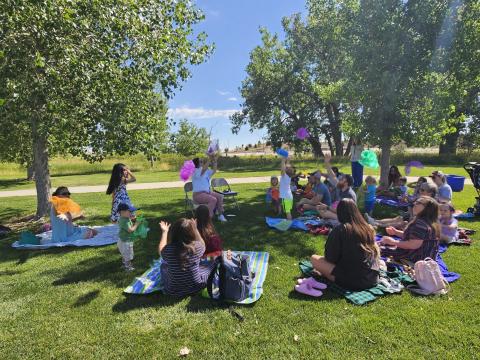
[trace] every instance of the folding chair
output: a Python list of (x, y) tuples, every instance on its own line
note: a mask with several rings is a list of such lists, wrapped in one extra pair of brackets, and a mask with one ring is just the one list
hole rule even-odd
[(235, 204), (235, 206), (239, 211), (239, 206), (236, 197), (238, 194), (238, 192), (233, 191), (225, 178), (215, 178), (211, 180), (211, 185), (213, 190), (217, 193), (221, 194), (226, 198), (230, 197), (231, 198), (232, 198)]
[(195, 214), (195, 210), (201, 205), (194, 202), (193, 199), (194, 198), (190, 199), (188, 194), (192, 192), (193, 191), (193, 187), (192, 182), (188, 182), (184, 184), (185, 200), (185, 213), (187, 217), (188, 215), (189, 210), (190, 211), (193, 217)]

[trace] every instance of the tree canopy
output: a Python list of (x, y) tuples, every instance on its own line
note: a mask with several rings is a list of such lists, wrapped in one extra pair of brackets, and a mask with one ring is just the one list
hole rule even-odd
[(174, 0), (106, 1), (87, 2), (76, 0), (52, 0), (40, 2), (5, 0), (0, 15), (0, 114), (2, 121), (0, 139), (4, 145), (0, 151), (0, 158), (22, 162), (34, 160), (38, 201), (37, 216), (45, 215), (48, 208), (47, 202), (49, 189), (48, 154), (70, 153), (93, 161), (100, 160), (111, 153), (152, 152), (167, 139), (165, 101), (180, 84), (190, 76), (189, 66), (203, 62), (212, 49), (206, 42), (206, 34), (193, 35), (193, 26), (203, 19), (203, 14), (187, 0)]
[(177, 131), (170, 136), (170, 147), (171, 151), (181, 154), (187, 157), (206, 151), (209, 144), (209, 135), (205, 128), (197, 127), (195, 124), (189, 123), (185, 118), (179, 122), (179, 127)]

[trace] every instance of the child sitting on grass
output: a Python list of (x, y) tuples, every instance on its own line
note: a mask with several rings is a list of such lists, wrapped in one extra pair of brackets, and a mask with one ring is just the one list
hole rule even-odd
[(292, 219), (291, 211), (293, 207), (293, 196), (291, 188), (291, 179), (294, 175), (294, 169), (287, 163), (287, 158), (282, 158), (281, 163), (281, 172), (280, 185), (279, 189), (281, 202), (282, 202), (282, 206), (288, 220)]
[(205, 205), (200, 205), (195, 212), (195, 216), (198, 230), (205, 243), (205, 251), (204, 256), (214, 256), (221, 255), (223, 248), (222, 240), (219, 235), (216, 231), (209, 213), (209, 208)]
[(399, 197), (402, 198), (406, 197), (408, 195), (408, 191), (407, 182), (408, 181), (406, 177), (401, 177), (399, 181), (399, 187), (400, 193)]
[(439, 220), (441, 227), (441, 232), (440, 241), (448, 244), (454, 242), (458, 240), (458, 221), (454, 217), (455, 210), (451, 203), (447, 202), (443, 202), (445, 203), (440, 203), (439, 208), (440, 217)]
[(376, 179), (372, 176), (367, 176), (365, 180), (366, 185), (365, 196), (365, 212), (371, 215), (373, 211), (376, 197), (377, 183)]
[(122, 257), (123, 262), (123, 266), (126, 271), (133, 271), (134, 269), (132, 262), (134, 256), (133, 245), (134, 239), (133, 234), (139, 225), (139, 221), (133, 224), (132, 219), (132, 212), (136, 210), (126, 203), (122, 203), (118, 205), (117, 210), (120, 216), (118, 221), (119, 231), (119, 239), (117, 242), (117, 246)]
[(280, 199), (279, 184), (278, 177), (276, 176), (272, 176), (271, 179), (271, 186), (267, 191), (267, 203), (271, 203), (274, 209), (275, 215), (279, 215), (281, 212)]

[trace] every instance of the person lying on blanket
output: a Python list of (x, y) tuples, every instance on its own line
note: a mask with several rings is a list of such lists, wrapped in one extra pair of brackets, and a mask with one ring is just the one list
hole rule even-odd
[[(214, 262), (206, 262), (199, 263), (205, 252), (205, 241), (201, 236), (197, 228), (197, 221), (194, 219), (181, 218), (171, 225), (163, 220), (159, 224), (162, 231), (161, 237), (158, 248), (158, 253), (164, 260), (161, 266), (161, 271), (165, 293), (177, 297), (183, 297), (197, 293), (206, 287), (207, 283), (208, 277), (214, 266)], [(229, 250), (226, 257), (231, 259), (231, 253)]]
[(375, 241), (375, 230), (365, 221), (357, 207), (353, 199), (342, 199), (339, 203), (337, 209), (338, 221), (341, 223), (331, 231), (325, 245), (325, 256), (316, 255), (312, 255), (311, 262), (316, 271), (328, 279), (349, 290), (356, 291), (368, 289), (373, 287), (377, 284), (379, 277), (379, 270), (382, 263), (380, 259), (380, 250)]
[[(409, 223), (404, 231), (391, 227), (385, 229), (390, 236), (383, 236), (381, 240), (381, 254), (387, 257), (391, 257), (396, 261), (407, 261), (414, 264), (418, 261), (429, 257), (435, 260), (438, 252), (440, 235), (439, 212), (439, 206), (436, 200), (431, 197), (423, 196), (415, 201), (413, 209), (413, 220)], [(400, 238), (400, 241), (390, 237), (395, 236)]]
[[(316, 206), (322, 204), (329, 206), (332, 204), (330, 192), (328, 188), (325, 184), (321, 182), (321, 175), (318, 171), (311, 176), (313, 179), (313, 197), (310, 199), (306, 198), (302, 198), (298, 203), (296, 207), (299, 212), (302, 212), (306, 210), (316, 210)], [(309, 180), (310, 183), (310, 177)]]
[(325, 164), (329, 178), (330, 182), (336, 186), (336, 188), (334, 200), (331, 205), (321, 204), (317, 205), (316, 208), (321, 218), (326, 219), (337, 220), (337, 206), (340, 201), (347, 198), (351, 199), (356, 203), (357, 198), (355, 192), (352, 188), (354, 182), (352, 176), (348, 175), (342, 175), (337, 178), (333, 171), (330, 163), (331, 157), (328, 153), (325, 156)]
[(367, 213), (365, 213), (365, 218), (369, 224), (375, 227), (394, 227), (398, 229), (404, 229), (407, 225), (409, 221), (413, 218), (413, 207), (416, 200), (417, 199), (422, 196), (426, 196), (431, 198), (435, 198), (437, 193), (437, 186), (431, 183), (425, 182), (420, 185), (419, 190), (419, 196), (413, 199), (412, 203), (409, 203), (409, 207), (408, 211), (397, 217), (378, 220), (373, 218)]
[(51, 204), (50, 218), (52, 231), (52, 242), (67, 242), (82, 239), (88, 239), (93, 237), (97, 234), (96, 230), (86, 227), (73, 225), (73, 221), (77, 219), (84, 219), (84, 214), (79, 205), (70, 199), (70, 193), (67, 187), (61, 186), (56, 189), (50, 200)]

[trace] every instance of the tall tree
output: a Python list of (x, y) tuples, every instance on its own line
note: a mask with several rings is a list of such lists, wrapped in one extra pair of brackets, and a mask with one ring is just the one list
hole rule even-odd
[(261, 29), (262, 45), (255, 48), (251, 53), (251, 60), (247, 67), (247, 78), (242, 82), (241, 93), (244, 100), (242, 111), (234, 114), (231, 118), (233, 125), (232, 132), (237, 133), (242, 126), (248, 123), (251, 129), (267, 128), (269, 139), (276, 148), (283, 143), (294, 144), (299, 141), (295, 137), (295, 131), (300, 127), (307, 127), (311, 135), (308, 139), (315, 155), (319, 156), (323, 155), (320, 142), (321, 126), (325, 119), (321, 112), (322, 107), (318, 105), (319, 99), (314, 99), (301, 90), (310, 84), (309, 75), (300, 59), (281, 42), (276, 35), (272, 35), (265, 29)]
[(187, 0), (97, 1), (93, 2), (57, 0), (34, 2), (23, 0), (4, 0), (0, 17), (0, 114), (3, 130), (0, 134), (2, 142), (13, 160), (33, 159), (37, 196), (37, 216), (47, 215), (50, 184), (48, 165), (49, 155), (56, 153), (68, 153), (81, 156), (90, 161), (97, 161), (112, 153), (151, 152), (159, 140), (166, 137), (165, 99), (190, 75), (188, 65), (202, 63), (212, 48), (205, 43), (205, 33), (194, 36), (192, 27), (202, 19), (204, 15)]
[(381, 182), (386, 183), (390, 160), (390, 152), (392, 145), (401, 140), (423, 144), (439, 141), (442, 134), (448, 131), (448, 124), (437, 116), (433, 116), (434, 111), (432, 95), (444, 79), (433, 71), (433, 55), (436, 49), (436, 41), (442, 30), (442, 22), (449, 10), (449, 1), (427, 0), (410, 1), (390, 0), (379, 1), (373, 0), (361, 0), (355, 23), (352, 51), (354, 62), (351, 75), (355, 86), (355, 96), (362, 105), (360, 120), (355, 123), (355, 127), (359, 128), (372, 144), (380, 146), (382, 152), (381, 163)]

